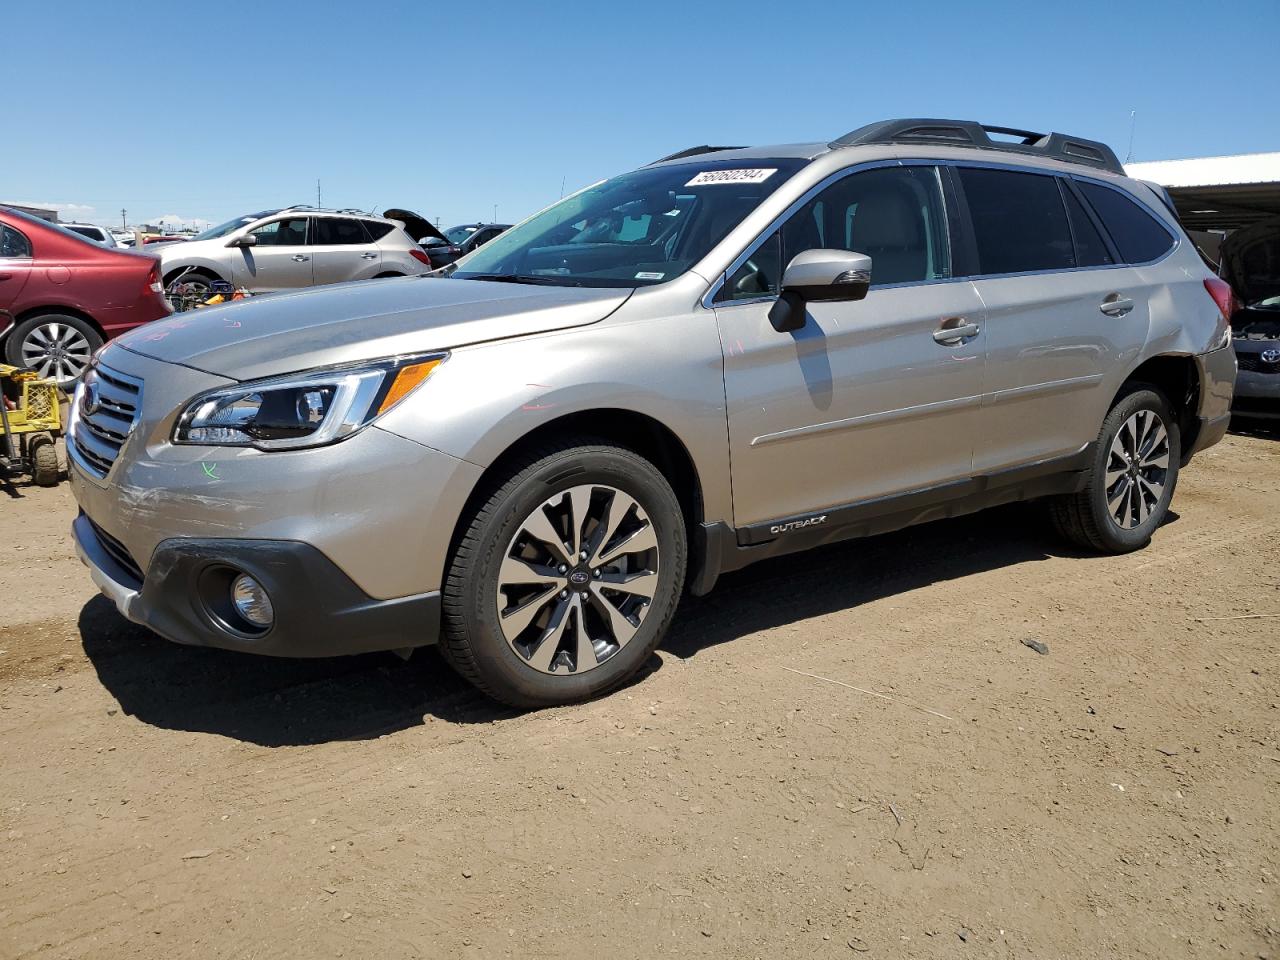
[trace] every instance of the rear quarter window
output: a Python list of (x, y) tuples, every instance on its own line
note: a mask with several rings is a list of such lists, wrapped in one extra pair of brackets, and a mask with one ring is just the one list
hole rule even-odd
[(1174, 246), (1175, 238), (1160, 222), (1137, 203), (1116, 189), (1085, 181), (1076, 182), (1110, 235), (1122, 259), (1128, 263), (1143, 263), (1155, 260), (1167, 253)]
[(367, 220), (362, 222), (369, 235), (370, 241), (375, 242), (381, 239), (391, 232), (395, 228), (394, 224), (378, 221), (371, 221)]

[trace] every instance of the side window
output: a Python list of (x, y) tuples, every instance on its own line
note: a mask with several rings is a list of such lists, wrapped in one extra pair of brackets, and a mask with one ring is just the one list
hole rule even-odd
[(958, 172), (967, 202), (974, 230), (980, 273), (988, 275), (1072, 268), (1075, 264), (1072, 239), (1062, 198), (1055, 177), (1048, 175), (976, 168), (960, 168)]
[(927, 166), (881, 167), (851, 175), (829, 186), (799, 211), (782, 228), (783, 259), (788, 262), (803, 250), (818, 248), (841, 249), (867, 254), (872, 260), (872, 286), (950, 278), (951, 269), (944, 201), (936, 168)]
[(1115, 244), (1122, 259), (1128, 263), (1145, 263), (1159, 258), (1172, 248), (1175, 241), (1171, 233), (1133, 201), (1117, 190), (1085, 181), (1077, 181), (1078, 186), (1099, 217)]
[(1113, 264), (1114, 260), (1093, 221), (1067, 183), (1063, 181), (1061, 186), (1075, 243), (1077, 265), (1081, 267), (1101, 266)]
[(307, 217), (299, 217), (272, 221), (250, 232), (256, 237), (258, 246), (303, 246), (306, 242)]
[(0, 258), (32, 258), (32, 249), (27, 237), (15, 229), (0, 223)]
[(318, 217), (314, 219), (315, 230), (312, 241), (312, 245), (363, 245), (369, 242), (368, 237), (360, 221), (353, 219), (333, 217)]
[(779, 295), (782, 267), (780, 233), (776, 231), (761, 244), (733, 274), (729, 276), (717, 297), (717, 303)]
[(363, 221), (363, 225), (368, 234), (371, 241), (375, 242), (381, 239), (391, 232), (394, 228), (393, 224), (374, 221)]

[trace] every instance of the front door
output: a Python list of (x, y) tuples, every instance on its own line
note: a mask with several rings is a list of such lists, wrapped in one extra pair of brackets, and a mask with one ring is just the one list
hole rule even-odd
[[(938, 170), (929, 166), (891, 166), (855, 172), (817, 194), (730, 273), (714, 305), (723, 346), (735, 525), (739, 528), (817, 513), (831, 508), (930, 487), (971, 476), (977, 414), (983, 389), (985, 350), (982, 305), (970, 282), (952, 279), (948, 223)], [(840, 303), (810, 302), (804, 328), (781, 334), (769, 323), (768, 313), (777, 295), (783, 265), (803, 249), (850, 249), (872, 257), (872, 287), (864, 301)], [(966, 336), (949, 337), (944, 329), (972, 323)]]
[(287, 216), (266, 223), (250, 232), (257, 242), (254, 246), (232, 248), (233, 282), (238, 287), (243, 286), (257, 293), (310, 286), (313, 282), (312, 256), (308, 241), (308, 216)]

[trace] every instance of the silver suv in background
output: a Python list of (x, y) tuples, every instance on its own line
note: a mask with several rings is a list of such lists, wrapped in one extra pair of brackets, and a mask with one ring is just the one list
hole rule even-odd
[(258, 293), (383, 277), (422, 275), (433, 268), (429, 258), (408, 234), (400, 221), (354, 211), (323, 210), (304, 205), (246, 215), (208, 229), (188, 242), (157, 247), (166, 289), (181, 281), (192, 295), (207, 292), (210, 283), (218, 279)]
[(78, 234), (105, 247), (114, 248), (121, 246), (116, 237), (112, 232), (98, 225), (84, 223), (66, 222), (60, 222), (59, 226)]
[(73, 536), (94, 580), (127, 617), (177, 641), (275, 655), (314, 656), (439, 644), (448, 662), (492, 696), (526, 707), (595, 697), (633, 675), (665, 634), (683, 590), (706, 594), (722, 573), (768, 557), (1022, 499), (1040, 499), (1067, 540), (1088, 550), (1120, 553), (1144, 547), (1166, 516), (1181, 466), (1225, 434), (1236, 367), (1229, 336), (1230, 290), (1208, 271), (1168, 207), (1097, 142), (955, 121), (907, 120), (871, 124), (829, 142), (746, 149), (698, 147), (577, 192), (490, 241), (441, 277), (357, 285), (223, 306), (215, 323), (167, 321), (109, 343), (76, 394), (68, 439), (73, 489), (81, 507)]

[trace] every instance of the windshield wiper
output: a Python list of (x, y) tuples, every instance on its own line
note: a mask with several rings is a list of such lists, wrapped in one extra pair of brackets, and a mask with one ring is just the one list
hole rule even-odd
[(464, 277), (465, 279), (538, 285), (571, 286), (579, 287), (584, 286), (582, 282), (567, 277), (556, 275), (551, 276), (508, 274), (477, 274)]

